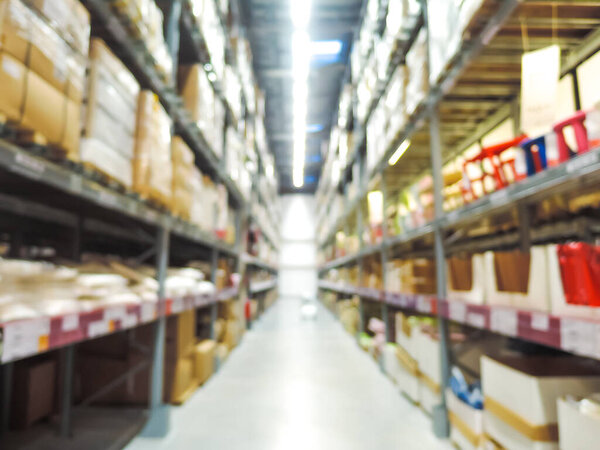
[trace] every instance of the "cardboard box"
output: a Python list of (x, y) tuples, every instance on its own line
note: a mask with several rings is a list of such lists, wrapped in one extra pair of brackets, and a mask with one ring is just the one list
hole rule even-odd
[(483, 410), (476, 409), (465, 403), (461, 400), (448, 388), (445, 395), (451, 428), (450, 438), (459, 448), (467, 450), (477, 450), (483, 439)]
[(197, 345), (195, 349), (195, 375), (198, 379), (200, 384), (204, 383), (211, 377), (214, 372), (214, 369), (216, 354), (217, 343), (212, 340), (204, 340)]
[(25, 92), (25, 84), (27, 69), (22, 63), (5, 52), (0, 52), (0, 111), (8, 120), (15, 121), (20, 120)]
[(528, 254), (522, 254), (518, 252), (486, 252), (484, 256), (485, 278), (485, 295), (488, 305), (511, 306), (521, 309), (527, 309), (543, 311), (549, 311), (549, 304), (547, 258), (547, 252), (545, 246), (533, 246)]
[(185, 108), (189, 112), (192, 119), (201, 131), (205, 132), (209, 132), (214, 125), (214, 113), (215, 95), (206, 73), (200, 64), (185, 66), (180, 66), (178, 74), (178, 82), (179, 92), (183, 100)]
[(194, 354), (196, 342), (196, 310), (189, 310), (174, 316), (169, 317), (167, 321), (166, 336), (166, 341), (165, 358), (172, 360), (189, 356)]
[(17, 362), (14, 368), (10, 423), (13, 428), (22, 429), (30, 426), (41, 419), (47, 418), (53, 413), (55, 388), (56, 362), (51, 359), (34, 359)]
[(33, 12), (28, 9), (20, 0), (0, 0), (0, 50), (9, 54), (23, 64), (26, 64), (30, 38), (30, 33), (29, 24), (34, 16)]
[(415, 360), (418, 350), (418, 341), (415, 337), (417, 332), (416, 325), (410, 323), (409, 317), (403, 313), (396, 313), (395, 317), (396, 343), (400, 346)]
[(89, 46), (90, 28), (90, 14), (80, 1), (76, 0), (25, 0), (28, 5), (44, 17), (49, 24), (58, 32), (62, 39), (81, 55), (87, 55)]
[[(81, 106), (79, 102), (72, 101), (35, 73), (30, 70), (27, 74), (26, 84), (27, 88), (21, 124), (24, 128), (38, 132), (45, 137), (49, 145), (61, 148), (67, 158), (75, 161), (79, 159), (79, 148), (81, 115), (80, 110)], [(56, 108), (48, 108), (48, 105), (56, 105)]]
[(481, 253), (464, 256), (455, 256), (447, 259), (448, 277), (447, 295), (449, 300), (460, 301), (476, 304), (485, 304), (486, 300), (485, 295), (485, 268), (484, 257)]
[(560, 448), (563, 450), (593, 450), (597, 448), (600, 441), (600, 418), (596, 416), (581, 413), (577, 405), (561, 397), (558, 401), (558, 419)]
[(487, 434), (504, 447), (512, 449), (535, 449), (558, 448), (558, 430), (557, 399), (564, 395), (586, 395), (600, 390), (600, 374), (581, 361), (570, 357), (510, 356), (493, 359), (484, 355), (481, 360), (482, 383), (485, 399), (484, 429)]
[(399, 344), (396, 348), (396, 356), (400, 364), (401, 369), (397, 374), (397, 382), (400, 389), (409, 399), (415, 403), (419, 403), (421, 396), (421, 390), (420, 375), (417, 361), (408, 354)]
[(85, 113), (83, 136), (87, 139), (99, 140), (103, 144), (96, 147), (108, 146), (131, 164), (134, 152), (138, 99), (140, 89), (137, 81), (125, 66), (108, 48), (101, 39), (94, 38), (90, 50), (90, 67), (86, 97), (87, 103)]
[(156, 95), (149, 91), (142, 91), (139, 96), (136, 133), (136, 139), (133, 163), (133, 189), (143, 197), (150, 199), (164, 206), (170, 205), (172, 184), (171, 141), (171, 122), (170, 118), (160, 103)]
[(223, 344), (227, 345), (228, 349), (231, 350), (237, 346), (241, 333), (239, 320), (236, 319), (226, 321), (225, 331), (223, 340)]

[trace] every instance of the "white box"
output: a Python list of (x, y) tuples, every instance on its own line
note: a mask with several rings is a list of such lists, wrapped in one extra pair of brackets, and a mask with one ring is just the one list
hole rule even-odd
[(578, 407), (563, 398), (558, 400), (558, 417), (560, 448), (563, 450), (593, 450), (598, 448), (600, 441), (600, 417), (583, 414), (579, 411)]
[(509, 306), (524, 310), (533, 310), (549, 312), (550, 306), (549, 301), (547, 259), (545, 246), (533, 246), (530, 250), (531, 257), (530, 261), (527, 293), (511, 292), (499, 291), (497, 287), (494, 258), (494, 252), (489, 251), (484, 254), (485, 276), (485, 296), (488, 304), (500, 306)]
[(419, 393), (419, 402), (423, 410), (432, 416), (434, 407), (441, 404), (441, 396), (440, 388), (439, 384), (435, 390), (435, 386), (432, 386), (431, 381), (426, 381), (422, 375), (419, 381), (420, 386)]
[(400, 372), (404, 370), (397, 356), (397, 349), (395, 344), (386, 344), (383, 351), (383, 367), (386, 374), (397, 384), (400, 376)]
[(497, 360), (484, 356), (481, 360), (482, 385), (484, 390), (485, 400), (484, 428), (486, 433), (504, 447), (512, 449), (536, 449), (557, 448), (557, 399), (561, 396), (570, 394), (583, 396), (590, 393), (600, 391), (600, 376), (572, 358), (524, 356), (504, 357)]
[(481, 305), (486, 303), (485, 292), (485, 279), (486, 273), (483, 254), (472, 254), (472, 285), (471, 290), (467, 291), (452, 290), (448, 280), (447, 291), (447, 298), (451, 301), (459, 301), (468, 303)]
[(441, 368), (440, 345), (440, 341), (431, 335), (419, 329), (415, 330), (415, 331), (415, 337), (417, 349), (417, 360), (420, 372), (427, 377), (434, 383), (439, 386), (441, 383)]
[(420, 402), (420, 389), (421, 391), (418, 367), (416, 361), (410, 357), (410, 356), (401, 346), (397, 346), (396, 351), (396, 356), (400, 364), (401, 369), (397, 374), (397, 383), (401, 392), (402, 392), (412, 401), (416, 403)]
[(450, 389), (447, 389), (445, 397), (448, 410), (450, 414), (451, 432), (450, 439), (462, 449), (476, 449), (482, 441), (483, 435), (483, 411), (474, 408), (460, 400)]

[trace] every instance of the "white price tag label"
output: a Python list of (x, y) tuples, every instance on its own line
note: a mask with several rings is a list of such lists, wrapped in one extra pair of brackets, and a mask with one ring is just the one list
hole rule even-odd
[(432, 311), (432, 303), (431, 299), (427, 298), (428, 297), (418, 296), (416, 304), (416, 308), (419, 312), (424, 313), (430, 314)]
[(107, 308), (104, 312), (104, 318), (107, 322), (116, 320), (123, 321), (127, 315), (127, 311), (125, 306), (119, 306), (117, 307), (113, 307)]
[(449, 302), (449, 317), (451, 320), (463, 323), (466, 321), (467, 305), (461, 302)]
[(485, 328), (485, 316), (482, 314), (478, 313), (468, 312), (466, 320), (467, 324), (477, 328)]
[(600, 357), (599, 343), (598, 339), (600, 335), (600, 327), (597, 323), (576, 320), (572, 319), (561, 319), (561, 348), (566, 351), (578, 354), (583, 356), (596, 357)]
[(127, 314), (123, 320), (122, 321), (122, 328), (127, 329), (132, 328), (138, 325), (138, 317), (134, 314)]
[(65, 332), (69, 332), (77, 330), (79, 327), (79, 315), (77, 314), (70, 314), (72, 315), (67, 315), (62, 317), (61, 331)]
[(145, 323), (150, 322), (156, 319), (157, 315), (157, 304), (153, 303), (145, 302), (141, 306), (141, 312), (140, 310), (141, 317), (141, 321)]
[(576, 172), (587, 167), (597, 163), (598, 161), (598, 153), (592, 152), (593, 153), (588, 153), (578, 156), (569, 162), (567, 164), (566, 169), (567, 173), (571, 173)]
[(535, 330), (540, 331), (547, 332), (550, 327), (550, 319), (547, 314), (539, 313), (532, 313), (531, 318), (531, 328)]
[(34, 157), (21, 153), (17, 153), (15, 156), (15, 160), (16, 166), (26, 170), (25, 171), (30, 175), (37, 179), (42, 176), (45, 171), (45, 166), (43, 162)]
[(105, 320), (93, 322), (88, 325), (88, 338), (92, 338), (100, 336), (105, 335), (111, 332), (111, 321)]
[(24, 357), (30, 356), (49, 349), (50, 319), (43, 319), (29, 320), (21, 322), (7, 323), (4, 327), (4, 335), (2, 361), (5, 362)]
[(76, 174), (71, 174), (70, 177), (70, 186), (71, 190), (77, 193), (81, 192), (82, 188), (82, 178), (80, 175)]
[(492, 331), (512, 337), (517, 336), (518, 330), (518, 315), (517, 311), (508, 309), (491, 309), (490, 327)]
[(179, 297), (181, 298), (174, 298), (172, 301), (171, 308), (171, 312), (174, 314), (178, 314), (184, 311), (185, 307), (185, 303), (183, 298)]

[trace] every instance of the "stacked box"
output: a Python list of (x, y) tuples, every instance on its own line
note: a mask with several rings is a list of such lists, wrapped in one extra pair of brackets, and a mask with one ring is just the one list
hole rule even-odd
[[(30, 9), (19, 0), (0, 0), (0, 57), (2, 61), (0, 68), (1, 87), (6, 88), (0, 101), (0, 113), (19, 127), (36, 133), (49, 145), (61, 150), (61, 155), (77, 161), (79, 152), (80, 112), (83, 92), (89, 34), (89, 15), (79, 2), (72, 0), (57, 0), (53, 2), (36, 2), (36, 11)], [(65, 15), (53, 13), (54, 8), (65, 11)], [(72, 31), (72, 23), (77, 24), (78, 30)], [(47, 108), (48, 104), (57, 105), (54, 109)], [(49, 11), (43, 15), (38, 12)]]
[(184, 402), (199, 385), (199, 379), (196, 373), (196, 338), (195, 334), (196, 322), (196, 315), (195, 310), (190, 310), (170, 318), (167, 323), (165, 354), (165, 365), (164, 394), (166, 402), (179, 404)]
[(436, 294), (436, 283), (435, 264), (433, 260), (421, 258), (410, 260), (396, 260), (388, 262), (386, 269), (387, 273), (386, 278), (386, 290), (408, 294)]
[(214, 90), (202, 65), (198, 64), (192, 65), (180, 66), (178, 74), (178, 90), (184, 102), (184, 106), (217, 156), (223, 155), (223, 144), (225, 111), (224, 106), (215, 94)]
[(429, 80), (427, 68), (427, 35), (426, 30), (422, 29), (419, 33), (416, 39), (406, 57), (407, 75), (408, 82), (406, 86), (405, 112), (408, 117), (412, 116), (417, 108), (427, 96), (429, 88)]
[(216, 342), (212, 340), (204, 340), (195, 346), (195, 372), (198, 379), (201, 384), (205, 383), (210, 378), (214, 372), (215, 367), (216, 349)]
[(81, 161), (90, 165), (129, 189), (132, 185), (132, 163), (134, 150), (136, 127), (136, 115), (140, 88), (135, 78), (115, 55), (107, 47), (101, 39), (92, 39), (90, 53), (90, 69), (88, 79), (87, 102), (84, 119), (83, 137), (81, 143)]
[(194, 155), (182, 138), (175, 136), (172, 141), (172, 155), (173, 177), (172, 190), (171, 211), (176, 215), (187, 220), (191, 220), (191, 213), (194, 194), (194, 175), (198, 170), (195, 165), (194, 160)]
[(171, 80), (173, 68), (173, 62), (168, 50), (163, 33), (163, 15), (161, 11), (154, 0), (118, 0), (113, 2), (116, 8), (125, 16), (129, 19), (131, 31), (139, 38), (143, 40), (149, 53), (153, 56), (155, 67), (166, 81)]
[(160, 103), (157, 96), (149, 91), (142, 91), (139, 96), (135, 147), (133, 163), (133, 189), (143, 197), (166, 207), (170, 204), (171, 199), (172, 181), (171, 142), (171, 122), (168, 115)]
[(585, 396), (598, 391), (600, 387), (600, 373), (587, 362), (567, 357), (525, 356), (482, 357), (481, 362), (482, 385), (484, 390), (484, 432), (504, 448), (535, 449), (558, 449), (558, 421), (557, 400), (563, 396)]

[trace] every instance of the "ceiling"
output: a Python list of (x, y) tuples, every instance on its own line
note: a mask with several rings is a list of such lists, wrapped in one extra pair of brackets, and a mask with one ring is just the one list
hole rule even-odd
[(309, 79), (308, 115), (307, 120), (308, 126), (305, 171), (305, 185), (301, 190), (293, 188), (292, 177), (293, 132), (292, 67), (291, 41), (293, 29), (289, 11), (289, 2), (302, 0), (241, 0), (242, 17), (253, 52), (255, 72), (260, 86), (266, 94), (266, 125), (270, 148), (275, 156), (281, 192), (315, 192), (323, 162), (322, 148), (328, 140), (332, 123), (335, 119), (341, 86), (344, 77), (353, 35), (359, 24), (362, 0), (313, 0), (311, 18), (308, 31), (312, 40), (338, 40), (343, 42), (342, 54), (334, 61), (321, 61), (313, 59)]

